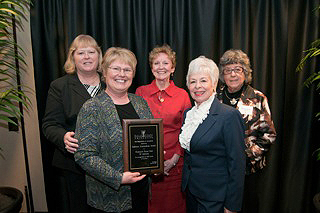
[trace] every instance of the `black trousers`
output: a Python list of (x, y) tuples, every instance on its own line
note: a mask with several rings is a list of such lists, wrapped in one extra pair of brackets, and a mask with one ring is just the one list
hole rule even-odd
[(242, 209), (240, 213), (259, 213), (259, 209), (260, 201), (261, 197), (259, 189), (262, 179), (262, 171), (256, 171), (258, 172), (248, 175), (245, 176), (245, 182), (244, 187), (243, 202)]
[(186, 205), (187, 213), (223, 213), (224, 211), (224, 204), (223, 202), (219, 202), (203, 200), (195, 196), (189, 191), (188, 186), (186, 189)]
[(85, 180), (85, 174), (78, 174), (67, 170), (63, 170), (58, 168), (53, 168), (55, 169), (54, 176), (53, 175), (55, 185), (54, 188), (56, 194), (54, 197), (54, 201), (55, 205), (54, 212), (59, 213), (90, 213), (91, 206), (87, 205), (87, 200)]

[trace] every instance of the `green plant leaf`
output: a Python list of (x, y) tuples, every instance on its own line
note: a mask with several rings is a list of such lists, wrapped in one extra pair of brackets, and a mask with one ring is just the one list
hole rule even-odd
[[(26, 14), (29, 13), (31, 0), (0, 0), (0, 81), (1, 85), (0, 90), (0, 121), (3, 121), (18, 125), (20, 124), (15, 122), (9, 117), (16, 117), (19, 121), (23, 115), (20, 111), (19, 103), (21, 103), (23, 107), (27, 108), (30, 106), (31, 102), (27, 95), (26, 91), (32, 91), (30, 88), (22, 85), (16, 85), (17, 75), (26, 70), (27, 64), (24, 59), (25, 53), (23, 49), (16, 43), (12, 33), (13, 32), (14, 22), (17, 29), (23, 31), (22, 21), (26, 20)], [(0, 146), (0, 156), (4, 157), (1, 153), (2, 150)], [(17, 61), (19, 64), (19, 70), (16, 65)]]
[(10, 108), (0, 106), (0, 110), (7, 113), (8, 114), (14, 117), (17, 117), (19, 115), (18, 111), (14, 111), (9, 109)]
[(0, 113), (0, 120), (8, 122), (12, 123), (10, 124), (18, 125), (18, 123), (17, 123), (8, 117), (4, 115), (1, 115)]
[[(311, 43), (311, 47), (305, 51), (304, 51), (306, 54), (301, 60), (296, 69), (297, 72), (302, 71), (307, 61), (319, 55), (320, 55), (320, 38), (317, 39)], [(314, 72), (316, 73), (313, 73), (304, 81), (304, 85), (308, 87), (312, 85), (310, 84), (316, 83), (319, 79), (320, 81), (320, 72)], [(320, 160), (320, 148), (318, 148), (313, 154), (313, 155), (316, 154), (317, 156), (316, 155), (317, 160)], [(320, 90), (320, 82), (318, 82), (316, 86), (316, 91)], [(314, 9), (314, 11), (319, 12), (320, 10), (320, 5)], [(318, 121), (319, 119), (320, 121), (320, 113), (319, 111), (316, 115), (316, 117), (319, 117)]]
[(0, 11), (4, 11), (9, 13), (13, 15), (18, 15), (14, 10), (9, 8), (3, 7), (4, 8), (0, 8)]
[(314, 50), (310, 56), (311, 57), (312, 57), (316, 56), (320, 54), (320, 49), (314, 49)]
[(320, 148), (316, 149), (312, 154), (312, 155), (316, 155), (316, 159), (319, 160), (320, 160)]

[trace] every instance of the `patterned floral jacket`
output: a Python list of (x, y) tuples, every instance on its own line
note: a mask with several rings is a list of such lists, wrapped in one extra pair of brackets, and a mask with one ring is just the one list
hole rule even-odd
[[(272, 122), (270, 110), (268, 104), (267, 97), (261, 92), (253, 88), (248, 84), (242, 93), (236, 107), (240, 112), (245, 122), (246, 128), (246, 137), (245, 142), (246, 146), (247, 160), (246, 174), (254, 173), (260, 169), (264, 168), (266, 165), (266, 158), (265, 154), (269, 149), (271, 144), (275, 142), (276, 137), (276, 133), (273, 121)], [(222, 103), (222, 96), (225, 86), (222, 86), (218, 92), (217, 97)]]
[[(98, 209), (108, 212), (121, 212), (130, 209), (132, 205), (131, 196), (130, 185), (121, 185), (122, 175), (124, 169), (122, 149), (122, 128), (116, 108), (110, 96), (105, 93), (103, 93), (87, 101), (80, 110), (77, 121), (75, 138), (79, 140), (79, 147), (74, 156), (76, 161), (86, 172), (86, 185), (88, 204)], [(141, 119), (148, 119), (153, 118), (152, 114), (145, 100), (141, 97), (128, 93), (129, 99), (137, 113)]]

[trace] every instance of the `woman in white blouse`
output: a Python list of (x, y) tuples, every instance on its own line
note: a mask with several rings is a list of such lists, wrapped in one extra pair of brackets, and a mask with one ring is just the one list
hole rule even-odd
[(179, 137), (181, 145), (185, 150), (183, 171), (182, 178), (182, 190), (186, 192), (187, 197), (186, 202), (188, 213), (212, 213), (235, 212), (241, 210), (245, 168), (244, 124), (240, 113), (235, 109), (219, 102), (215, 97), (216, 93), (216, 88), (219, 76), (219, 70), (215, 63), (209, 59), (201, 56), (190, 62), (187, 77), (187, 85), (190, 92), (191, 96), (195, 102), (195, 106), (185, 112), (185, 118), (181, 133)]

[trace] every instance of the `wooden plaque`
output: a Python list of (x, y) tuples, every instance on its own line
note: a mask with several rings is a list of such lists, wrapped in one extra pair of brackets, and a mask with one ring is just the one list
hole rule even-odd
[(139, 172), (142, 174), (158, 174), (163, 173), (164, 169), (163, 136), (163, 123), (162, 119), (123, 119), (123, 149), (124, 167), (124, 171)]

